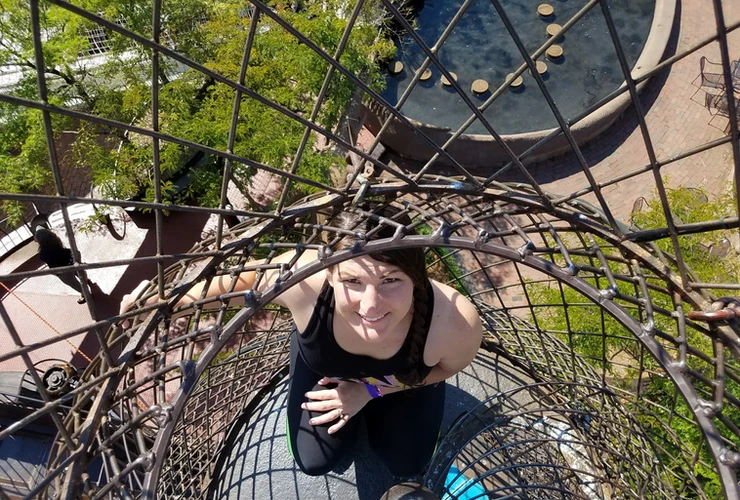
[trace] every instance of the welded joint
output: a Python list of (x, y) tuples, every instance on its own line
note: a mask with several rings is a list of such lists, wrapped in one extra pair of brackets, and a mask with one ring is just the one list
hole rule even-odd
[(655, 323), (654, 321), (651, 317), (649, 320), (641, 324), (641, 326), (643, 334), (653, 337), (655, 333)]
[(143, 455), (140, 456), (133, 462), (137, 465), (141, 467), (144, 472), (148, 472), (152, 470), (154, 466), (155, 462), (155, 455), (151, 450)]
[(533, 254), (535, 249), (535, 244), (530, 238), (526, 243), (517, 249), (517, 252), (523, 260), (527, 256)]
[(714, 418), (717, 414), (721, 412), (722, 408), (721, 404), (713, 401), (709, 401), (698, 397), (696, 406), (694, 407), (694, 411), (702, 414), (708, 418)]
[(392, 242), (397, 242), (401, 240), (405, 235), (405, 227), (402, 225), (398, 225), (400, 226), (397, 226), (395, 231), (391, 239)]
[(284, 282), (282, 281), (287, 281), (293, 274), (291, 267), (288, 263), (281, 263), (280, 265), (279, 276), (279, 281)]
[(481, 228), (478, 231), (474, 244), (475, 248), (478, 249), (484, 244), (488, 242), (491, 238), (491, 234), (486, 230)]
[(730, 467), (734, 469), (740, 468), (740, 453), (734, 451), (727, 448), (723, 448), (719, 455), (719, 459), (722, 464)]
[(259, 298), (258, 293), (253, 289), (248, 289), (243, 293), (243, 297), (245, 306), (252, 307), (256, 306)]
[(441, 224), (437, 230), (435, 230), (431, 236), (432, 241), (437, 241), (442, 240), (447, 241), (449, 237), (450, 233), (450, 227), (446, 222)]
[(600, 289), (599, 292), (600, 295), (603, 299), (608, 300), (614, 299), (618, 294), (618, 288), (615, 286), (608, 286), (608, 287), (604, 289)]
[(356, 180), (360, 185), (350, 205), (356, 206), (360, 204), (363, 200), (365, 196), (370, 185), (369, 181), (363, 174), (359, 174), (356, 179)]
[(216, 342), (220, 339), (224, 329), (221, 325), (206, 329), (209, 330), (211, 342), (215, 343)]
[(319, 261), (323, 263), (333, 254), (333, 252), (331, 248), (325, 245), (322, 245), (317, 251), (317, 256)]
[(689, 371), (689, 367), (685, 360), (678, 360), (668, 363), (669, 364), (667, 365), (676, 370), (680, 373), (686, 375)]
[(172, 419), (173, 405), (169, 403), (162, 403), (155, 413), (155, 419), (157, 423), (160, 427), (165, 427)]
[(243, 248), (242, 252), (245, 259), (250, 257), (253, 250), (257, 247), (257, 243), (256, 240), (252, 240)]
[(580, 270), (579, 266), (571, 262), (571, 263), (564, 267), (561, 267), (561, 271), (567, 275), (572, 276), (577, 276)]

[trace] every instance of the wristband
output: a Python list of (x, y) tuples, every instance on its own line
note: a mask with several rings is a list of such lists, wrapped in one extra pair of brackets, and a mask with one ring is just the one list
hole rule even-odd
[(373, 399), (376, 399), (382, 397), (382, 393), (378, 386), (369, 383), (365, 383), (365, 386), (368, 392)]

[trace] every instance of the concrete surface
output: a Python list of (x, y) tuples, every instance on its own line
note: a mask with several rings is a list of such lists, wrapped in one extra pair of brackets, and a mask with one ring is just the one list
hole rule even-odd
[[(0, 289), (0, 299), (24, 345), (46, 340), (76, 329), (83, 329), (97, 319), (117, 315), (122, 296), (132, 290), (140, 281), (156, 276), (156, 263), (150, 262), (89, 270), (88, 275), (94, 284), (92, 288), (93, 299), (91, 304), (77, 305), (78, 294), (52, 275), (19, 280), (3, 279), (3, 284), (12, 290)], [(84, 264), (156, 255), (156, 246), (153, 214), (127, 213), (117, 209), (112, 212), (112, 225), (95, 227), (87, 231), (81, 230), (87, 217), (86, 211), (70, 211), (76, 241)], [(164, 253), (177, 253), (186, 251), (202, 238), (208, 219), (206, 215), (173, 212), (163, 220)], [(70, 362), (79, 369), (88, 363), (84, 356), (94, 357), (100, 349), (94, 332), (87, 331), (66, 341), (61, 341), (29, 352), (33, 363), (51, 359)], [(0, 263), (3, 274), (47, 268), (38, 258), (37, 243), (31, 242), (12, 254), (9, 259)], [(0, 353), (13, 352), (17, 347), (10, 337), (8, 326), (0, 320)], [(70, 245), (61, 217), (50, 217), (51, 229), (64, 241), (65, 247)], [(19, 357), (0, 362), (0, 371), (23, 371), (27, 368)]]
[[(394, 484), (392, 477), (370, 449), (363, 425), (356, 445), (347, 459), (328, 475), (321, 477), (311, 477), (302, 473), (295, 463), (287, 448), (285, 406), (288, 386), (287, 377), (259, 403), (251, 416), (238, 431), (233, 447), (226, 451), (227, 457), (215, 483), (213, 499), (225, 500), (264, 499), (303, 499), (376, 500)], [(472, 364), (465, 370), (447, 381), (446, 401), (442, 427), (443, 434), (459, 415), (474, 408), (478, 402), (498, 393), (531, 382), (524, 375), (504, 360), (481, 350)]]

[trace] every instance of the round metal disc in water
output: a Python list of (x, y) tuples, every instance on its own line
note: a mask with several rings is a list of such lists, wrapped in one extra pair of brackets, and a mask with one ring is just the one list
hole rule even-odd
[(489, 85), (487, 81), (480, 79), (478, 79), (473, 82), (471, 89), (474, 93), (481, 94), (487, 92), (489, 88)]
[(557, 58), (562, 57), (563, 53), (563, 48), (559, 45), (556, 44), (549, 47), (546, 52), (547, 57), (554, 59)]
[(549, 4), (543, 3), (538, 6), (537, 11), (539, 15), (543, 17), (547, 17), (551, 16), (554, 12), (554, 8)]
[(551, 37), (556, 35), (562, 28), (561, 25), (560, 25), (556, 23), (552, 23), (547, 26), (546, 31), (547, 35)]
[[(442, 75), (441, 80), (442, 84), (446, 86), (450, 86), (452, 85), (450, 81), (448, 80), (446, 76)], [(458, 77), (457, 76), (454, 72), (450, 72), (450, 74), (455, 81), (457, 81)]]
[[(523, 83), (523, 79), (521, 75), (519, 75), (510, 83), (510, 87), (515, 88), (520, 87)], [(506, 78), (508, 79), (512, 77), (513, 77), (514, 73), (509, 73)]]

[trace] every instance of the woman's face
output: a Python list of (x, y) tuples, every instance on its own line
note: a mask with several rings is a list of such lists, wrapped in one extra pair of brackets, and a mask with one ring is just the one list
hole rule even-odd
[(375, 260), (368, 256), (361, 256), (334, 266), (328, 273), (329, 284), (334, 287), (335, 303), (335, 314), (339, 314), (344, 321), (367, 341), (381, 341), (397, 329), (401, 323), (408, 320), (412, 311), (414, 285), (410, 277), (395, 266)]

